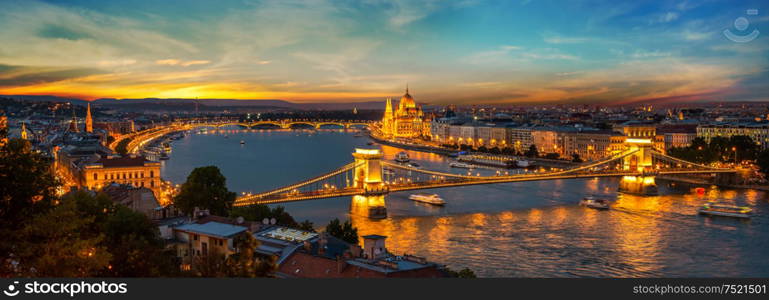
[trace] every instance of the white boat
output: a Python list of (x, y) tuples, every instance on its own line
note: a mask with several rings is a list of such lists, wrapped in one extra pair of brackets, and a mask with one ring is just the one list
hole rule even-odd
[(531, 164), (531, 162), (527, 160), (518, 160), (516, 163), (517, 166), (523, 168), (529, 167)]
[(752, 215), (752, 209), (748, 207), (742, 207), (733, 205), (718, 203), (714, 201), (710, 201), (705, 204), (697, 210), (699, 214), (740, 218), (750, 218)]
[(405, 152), (400, 152), (396, 155), (395, 160), (395, 161), (403, 163), (409, 162), (410, 159), (407, 153)]
[(580, 206), (585, 206), (589, 208), (600, 209), (609, 209), (609, 205), (610, 201), (606, 199), (598, 199), (592, 196), (588, 196), (583, 198), (580, 202)]
[(416, 193), (418, 194), (413, 194), (409, 196), (409, 199), (414, 201), (426, 203), (434, 205), (444, 205), (445, 201), (436, 194), (420, 193)]
[(241, 145), (245, 144), (245, 142), (246, 141), (242, 140), (240, 142)]
[(452, 162), (448, 164), (450, 165), (448, 166), (455, 168), (461, 168), (472, 169), (475, 167), (474, 165), (460, 162)]

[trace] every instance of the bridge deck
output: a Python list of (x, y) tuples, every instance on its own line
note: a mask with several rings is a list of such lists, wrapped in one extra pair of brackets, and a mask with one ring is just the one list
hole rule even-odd
[[(715, 173), (729, 173), (736, 172), (736, 170), (694, 170), (679, 169), (675, 170), (667, 170), (654, 173), (628, 172), (604, 172), (573, 174), (560, 174), (552, 175), (546, 174), (511, 176), (489, 177), (480, 177), (476, 179), (454, 179), (427, 181), (412, 183), (388, 184), (389, 192), (396, 192), (414, 190), (451, 187), (476, 185), (532, 181), (585, 178), (604, 177), (639, 176), (650, 176), (676, 174)], [(357, 188), (343, 188), (345, 189), (325, 190), (287, 194), (276, 194), (267, 196), (262, 198), (251, 196), (246, 196), (238, 198), (234, 205), (237, 206), (244, 206), (256, 204), (270, 204), (329, 198), (346, 196), (361, 195), (365, 193), (363, 189)]]

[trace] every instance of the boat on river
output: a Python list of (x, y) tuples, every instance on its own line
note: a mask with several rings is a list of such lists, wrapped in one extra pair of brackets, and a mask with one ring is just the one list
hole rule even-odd
[(422, 193), (416, 193), (418, 194), (414, 194), (410, 195), (409, 199), (414, 201), (436, 205), (440, 206), (445, 205), (446, 202), (436, 194)]
[(596, 198), (593, 196), (586, 196), (580, 201), (580, 205), (583, 206), (590, 208), (602, 210), (606, 210), (610, 208), (609, 203), (610, 205), (610, 201), (608, 199), (604, 199)]
[(742, 206), (737, 206), (729, 204), (721, 203), (714, 201), (709, 201), (702, 206), (698, 209), (698, 213), (703, 215), (716, 216), (730, 217), (747, 219), (752, 217), (752, 209), (748, 207)]

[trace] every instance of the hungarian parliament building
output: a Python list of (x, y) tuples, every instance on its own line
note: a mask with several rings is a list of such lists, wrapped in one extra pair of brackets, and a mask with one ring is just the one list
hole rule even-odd
[(386, 102), (386, 106), (384, 115), (380, 125), (381, 135), (386, 138), (404, 139), (415, 138), (419, 138), (425, 136), (430, 136), (430, 121), (425, 119), (425, 116), (421, 106), (417, 106), (413, 97), (409, 94), (407, 86), (405, 93), (401, 98), (398, 104), (398, 108), (393, 110), (392, 100), (389, 97)]

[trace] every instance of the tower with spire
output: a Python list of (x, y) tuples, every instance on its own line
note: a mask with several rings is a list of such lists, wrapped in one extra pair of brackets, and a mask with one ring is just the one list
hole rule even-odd
[(85, 122), (85, 131), (89, 133), (93, 133), (93, 122), (92, 118), (90, 102), (87, 105), (87, 112)]
[(20, 135), (21, 139), (26, 140), (28, 140), (28, 134), (25, 123), (23, 122), (22, 121), (21, 126)]
[(74, 104), (70, 104), (72, 107), (72, 119), (70, 123), (70, 126), (69, 131), (71, 132), (78, 133), (79, 131), (78, 124), (77, 126), (77, 121)]
[(387, 98), (385, 112), (381, 123), (383, 134), (390, 137), (403, 138), (416, 138), (422, 136), (425, 124), (424, 115), (420, 106), (417, 106), (413, 98), (409, 93), (408, 85), (407, 83), (405, 93), (399, 101), (397, 109), (393, 109), (392, 99)]

